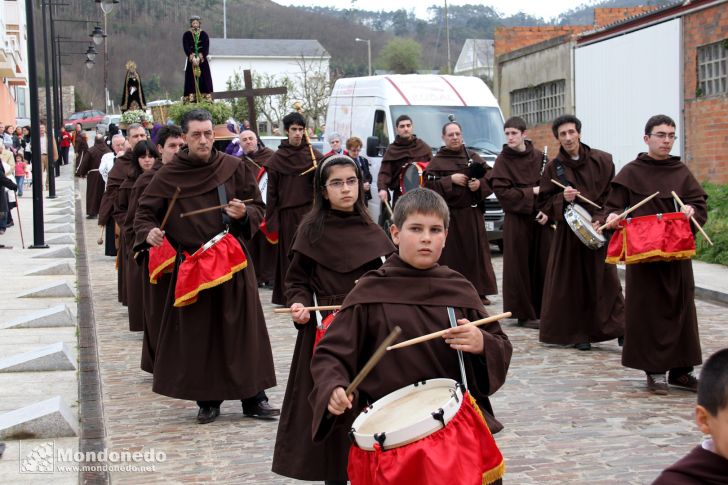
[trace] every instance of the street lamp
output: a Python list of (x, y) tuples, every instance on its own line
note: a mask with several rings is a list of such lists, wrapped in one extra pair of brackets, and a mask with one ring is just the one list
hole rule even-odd
[(86, 67), (89, 69), (93, 68), (93, 67), (95, 63), (93, 60), (87, 58), (87, 59), (85, 62)]
[(98, 53), (93, 45), (89, 45), (88, 50), (87, 48), (86, 54), (87, 58), (91, 61), (95, 61), (95, 57), (96, 58)]
[(367, 43), (368, 55), (368, 76), (372, 76), (372, 71), (371, 50), (371, 41), (368, 39), (355, 38), (356, 43), (357, 42), (365, 42)]
[[(108, 42), (105, 36), (103, 37), (104, 43), (104, 83), (105, 111), (108, 111), (109, 102), (108, 87)], [(119, 3), (119, 0), (95, 0), (95, 2), (99, 4), (104, 16), (104, 33), (108, 32), (107, 21), (107, 17), (112, 11), (115, 5)]]
[(99, 25), (95, 26), (92, 32), (89, 36), (93, 39), (94, 44), (98, 45), (99, 46), (106, 36), (105, 30), (104, 32)]

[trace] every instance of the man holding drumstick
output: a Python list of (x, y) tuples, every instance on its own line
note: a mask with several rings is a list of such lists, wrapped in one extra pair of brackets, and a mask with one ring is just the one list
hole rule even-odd
[[(626, 265), (626, 312), (625, 339), (622, 360), (624, 366), (644, 371), (647, 376), (647, 387), (653, 394), (664, 395), (668, 393), (668, 385), (697, 392), (698, 381), (692, 373), (694, 366), (702, 363), (694, 295), (694, 282), (691, 260), (661, 261)], [(660, 194), (633, 212), (632, 217), (681, 211), (689, 218), (693, 216), (701, 226), (707, 219), (707, 195), (685, 164), (676, 156), (671, 156), (670, 152), (677, 137), (675, 123), (669, 116), (657, 115), (650, 118), (646, 124), (643, 139), (647, 147), (647, 153), (640, 153), (635, 160), (627, 164), (614, 179), (605, 209), (609, 215), (606, 219), (609, 228), (616, 228), (619, 221), (617, 214), (658, 190)], [(673, 190), (686, 205), (679, 210), (672, 195)]]
[[(593, 149), (580, 141), (581, 121), (573, 115), (563, 115), (552, 123), (552, 132), (562, 145), (556, 157), (546, 166), (540, 182), (538, 208), (551, 220), (559, 222), (554, 234), (545, 277), (539, 336), (540, 342), (563, 345), (572, 345), (579, 350), (591, 350), (591, 342), (599, 342), (622, 337), (624, 332), (624, 301), (616, 269), (613, 265), (605, 265), (606, 247), (592, 249), (584, 245), (565, 222), (564, 211), (579, 194), (601, 206), (606, 199), (615, 170), (611, 155), (600, 150)], [(557, 180), (567, 188), (562, 191), (551, 179)], [(595, 213), (592, 220), (598, 219), (600, 213)]]

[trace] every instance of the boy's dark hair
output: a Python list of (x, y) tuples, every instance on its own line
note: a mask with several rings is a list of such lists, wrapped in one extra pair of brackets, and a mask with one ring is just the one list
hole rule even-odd
[(405, 194), (398, 198), (394, 210), (393, 221), (397, 228), (402, 229), (404, 223), (409, 216), (415, 213), (439, 216), (443, 221), (444, 228), (447, 229), (449, 225), (450, 215), (447, 204), (443, 198), (437, 193), (429, 189), (423, 188), (416, 188), (406, 192)]
[(562, 115), (555, 119), (552, 124), (552, 131), (554, 136), (558, 139), (558, 131), (559, 127), (565, 124), (570, 123), (574, 123), (576, 128), (577, 133), (581, 134), (581, 129), (582, 125), (580, 120), (576, 116), (572, 115)]
[(712, 416), (716, 416), (720, 411), (728, 407), (728, 349), (723, 349), (713, 354), (705, 363), (702, 368), (699, 381), (697, 401), (698, 405), (703, 406)]
[(397, 128), (402, 121), (408, 121), (412, 122), (412, 118), (405, 114), (403, 114), (398, 117), (395, 122), (395, 128)]
[(363, 143), (361, 139), (357, 137), (350, 137), (346, 142), (346, 148), (347, 150), (351, 150), (353, 148), (362, 148), (363, 144)]
[(207, 121), (212, 121), (212, 116), (210, 112), (204, 109), (193, 109), (184, 114), (181, 121), (181, 129), (183, 133), (187, 133), (189, 129), (189, 121), (198, 121), (202, 122)]
[(504, 130), (508, 128), (512, 128), (524, 133), (527, 129), (527, 124), (523, 118), (517, 116), (513, 116), (508, 119), (504, 124)]
[(292, 125), (297, 125), (301, 126), (305, 128), (306, 124), (305, 118), (300, 113), (296, 112), (291, 112), (283, 118), (284, 131), (288, 131)]
[(177, 138), (182, 137), (182, 133), (181, 128), (175, 125), (166, 125), (161, 127), (157, 133), (156, 140), (157, 145), (164, 147), (166, 142), (170, 138)]
[(656, 126), (664, 124), (671, 127), (677, 127), (673, 119), (666, 115), (659, 114), (651, 117), (647, 122), (645, 126), (644, 134), (649, 136), (652, 132), (652, 129)]

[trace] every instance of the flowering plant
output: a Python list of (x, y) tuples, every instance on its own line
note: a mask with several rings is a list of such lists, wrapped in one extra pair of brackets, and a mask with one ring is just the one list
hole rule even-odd
[(128, 110), (122, 114), (120, 121), (121, 123), (129, 125), (130, 124), (137, 123), (144, 124), (152, 122), (152, 117), (145, 112), (141, 110)]

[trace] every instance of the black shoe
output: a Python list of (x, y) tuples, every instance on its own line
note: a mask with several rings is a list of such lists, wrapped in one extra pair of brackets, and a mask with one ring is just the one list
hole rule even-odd
[(699, 380), (693, 375), (692, 372), (676, 375), (671, 371), (668, 376), (667, 382), (671, 386), (697, 393)]
[(518, 319), (517, 324), (518, 326), (533, 329), (539, 329), (540, 324), (540, 320), (538, 319)]
[(9, 221), (8, 223), (7, 221), (6, 227), (12, 227), (14, 226), (14, 222), (13, 221)]
[(621, 336), (617, 338), (619, 347), (623, 347), (624, 345), (624, 336)]
[(274, 408), (269, 404), (267, 400), (257, 402), (254, 406), (243, 406), (243, 414), (250, 417), (257, 418), (272, 418), (280, 415), (280, 409)]
[(213, 422), (219, 416), (220, 412), (220, 407), (200, 407), (197, 417), (198, 424), (205, 424)]
[(87, 214), (86, 219), (97, 219), (97, 216), (95, 215), (88, 215)]
[(659, 395), (668, 395), (668, 386), (666, 381), (666, 377), (664, 373), (658, 374), (654, 374), (646, 373), (647, 386), (648, 390), (654, 394)]
[(588, 343), (579, 343), (574, 345), (574, 348), (581, 351), (590, 351), (591, 349), (591, 344), (587, 342)]

